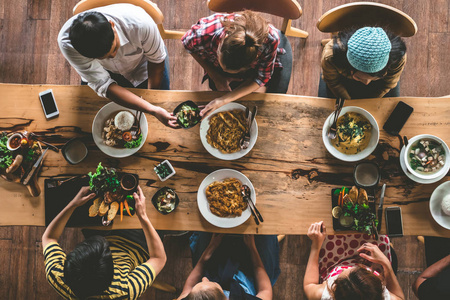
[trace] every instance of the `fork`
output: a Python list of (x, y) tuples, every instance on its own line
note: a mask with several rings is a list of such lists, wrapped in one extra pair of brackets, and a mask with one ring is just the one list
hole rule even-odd
[(135, 125), (134, 123), (130, 130), (131, 131), (135, 131), (137, 136), (138, 134), (139, 136), (140, 128), (140, 121), (142, 113), (142, 112), (137, 110), (136, 112), (135, 121)]

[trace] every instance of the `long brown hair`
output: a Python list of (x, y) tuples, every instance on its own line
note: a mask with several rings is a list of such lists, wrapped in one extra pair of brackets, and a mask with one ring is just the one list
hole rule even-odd
[(249, 67), (251, 63), (255, 61), (257, 57), (259, 48), (268, 36), (268, 29), (269, 23), (256, 12), (246, 10), (238, 13), (237, 12), (233, 21), (228, 18), (222, 21), (225, 31), (227, 35), (223, 41), (220, 49), (222, 62), (227, 69), (234, 70)]
[(331, 288), (331, 293), (333, 296), (334, 300), (379, 300), (383, 299), (383, 290), (382, 279), (365, 268), (361, 266), (355, 266), (347, 276), (339, 276), (334, 282)]

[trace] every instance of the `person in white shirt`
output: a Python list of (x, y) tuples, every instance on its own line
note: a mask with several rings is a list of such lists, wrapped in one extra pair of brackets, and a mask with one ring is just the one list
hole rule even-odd
[(82, 78), (99, 96), (110, 99), (115, 102), (126, 107), (143, 111), (153, 115), (164, 125), (174, 128), (178, 128), (176, 117), (162, 108), (151, 104), (123, 87), (130, 87), (160, 89), (169, 89), (168, 64), (168, 58), (164, 44), (157, 27), (152, 18), (142, 8), (129, 4), (115, 4), (89, 10), (72, 17), (64, 24), (58, 36), (58, 42), (61, 52)]

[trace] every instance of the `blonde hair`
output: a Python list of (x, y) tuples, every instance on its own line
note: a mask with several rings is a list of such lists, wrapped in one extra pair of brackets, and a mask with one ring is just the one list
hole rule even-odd
[(269, 27), (269, 23), (256, 12), (247, 10), (235, 14), (234, 21), (227, 17), (222, 23), (225, 29), (226, 36), (221, 45), (220, 49), (222, 62), (227, 69), (236, 70), (247, 67), (256, 60), (259, 48), (268, 36)]

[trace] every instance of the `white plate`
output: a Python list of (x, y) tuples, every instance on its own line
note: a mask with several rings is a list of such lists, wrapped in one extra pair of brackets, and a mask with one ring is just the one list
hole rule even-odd
[(105, 144), (101, 134), (105, 122), (111, 115), (120, 111), (128, 111), (134, 115), (136, 115), (136, 110), (129, 109), (119, 105), (113, 102), (110, 102), (101, 108), (96, 115), (92, 124), (92, 133), (94, 141), (98, 148), (104, 153), (112, 157), (119, 158), (127, 157), (132, 155), (135, 153), (144, 145), (147, 138), (148, 129), (148, 125), (146, 117), (143, 112), (140, 122), (142, 136), (142, 140), (141, 145), (135, 148), (130, 149), (126, 148), (117, 148), (108, 146)]
[(446, 215), (442, 210), (441, 205), (443, 199), (445, 195), (450, 195), (450, 181), (447, 181), (438, 186), (433, 192), (430, 198), (430, 211), (432, 216), (437, 223), (441, 226), (445, 228), (450, 230), (450, 216)]
[(331, 127), (334, 115), (334, 112), (327, 118), (324, 124), (322, 132), (322, 136), (324, 144), (329, 153), (338, 159), (343, 161), (352, 162), (359, 161), (369, 156), (376, 148), (378, 144), (379, 138), (379, 128), (377, 123), (374, 117), (367, 111), (359, 107), (353, 106), (346, 106), (348, 107), (343, 107), (339, 115), (341, 116), (348, 112), (353, 112), (358, 113), (362, 115), (370, 122), (372, 126), (372, 130), (371, 139), (367, 147), (362, 151), (356, 154), (345, 154), (338, 151), (332, 144), (330, 140), (327, 135), (330, 127)]
[(251, 213), (249, 208), (242, 212), (241, 216), (237, 217), (220, 217), (215, 215), (211, 212), (209, 204), (205, 194), (206, 189), (209, 185), (215, 181), (222, 181), (227, 178), (235, 178), (239, 180), (242, 184), (250, 187), (251, 193), (251, 197), (252, 201), (256, 204), (256, 199), (255, 190), (252, 184), (248, 178), (243, 174), (235, 170), (229, 169), (220, 169), (209, 174), (202, 182), (199, 187), (197, 195), (197, 201), (200, 212), (205, 219), (211, 224), (221, 228), (231, 228), (236, 227), (244, 223), (250, 217)]
[(255, 144), (257, 139), (258, 133), (258, 129), (256, 119), (254, 121), (250, 130), (250, 143), (248, 149), (238, 151), (234, 153), (229, 154), (220, 152), (219, 150), (213, 147), (208, 143), (206, 138), (209, 127), (210, 127), (209, 122), (210, 118), (217, 113), (225, 111), (234, 110), (239, 109), (245, 111), (246, 107), (241, 104), (232, 102), (225, 105), (214, 111), (211, 115), (204, 119), (202, 121), (200, 125), (200, 135), (201, 141), (204, 147), (209, 153), (217, 158), (224, 160), (235, 160), (240, 158), (244, 156), (251, 151)]
[(446, 176), (446, 173), (445, 173), (438, 177), (433, 179), (423, 179), (416, 176), (409, 172), (407, 168), (406, 164), (403, 158), (404, 152), (405, 152), (405, 148), (404, 146), (401, 150), (399, 157), (401, 167), (406, 176), (415, 182), (423, 184), (431, 184), (436, 182), (440, 180)]

